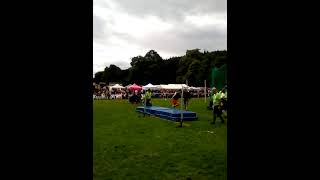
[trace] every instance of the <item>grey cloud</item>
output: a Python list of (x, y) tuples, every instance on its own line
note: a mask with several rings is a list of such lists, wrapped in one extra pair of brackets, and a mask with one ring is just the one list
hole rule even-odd
[[(112, 44), (112, 42), (108, 42), (108, 37), (116, 37), (126, 41), (130, 44), (139, 46), (142, 49), (155, 49), (162, 57), (165, 53), (169, 54), (184, 55), (187, 49), (192, 49), (196, 48), (203, 49), (210, 51), (217, 50), (223, 50), (227, 49), (227, 29), (224, 27), (214, 25), (199, 27), (184, 22), (185, 15), (196, 15), (213, 14), (226, 15), (227, 1), (225, 0), (141, 0), (112, 0), (111, 4), (112, 3), (116, 5), (118, 12), (122, 12), (140, 18), (144, 18), (149, 15), (156, 16), (166, 22), (172, 24), (173, 28), (165, 32), (155, 32), (151, 35), (146, 35), (142, 38), (136, 38), (130, 34), (130, 30), (126, 33), (113, 32), (111, 27), (113, 26), (114, 17), (100, 17), (96, 15), (93, 15), (93, 41), (100, 44), (107, 44), (110, 46), (117, 46), (117, 44)], [(102, 65), (94, 65), (94, 72), (98, 69), (102, 69), (110, 64), (114, 64), (123, 69), (130, 67), (130, 56), (126, 59), (108, 59), (108, 61)], [(99, 6), (107, 9), (111, 9), (108, 4), (111, 0), (94, 0), (95, 6)], [(140, 55), (145, 55), (146, 52)]]
[(130, 43), (135, 42), (138, 40), (136, 38), (131, 35), (126, 33), (112, 32), (112, 35), (120, 39), (124, 40), (128, 42), (132, 42)]
[(192, 0), (114, 0), (114, 3), (118, 5), (123, 11), (127, 12), (132, 15), (137, 16), (143, 17), (149, 15), (153, 15), (161, 18), (165, 20), (175, 20), (180, 21), (186, 14), (190, 15), (191, 14), (199, 14), (218, 13), (222, 13), (227, 11), (227, 0), (196, 0), (198, 1)]
[(98, 39), (104, 37), (105, 34), (104, 33), (105, 24), (106, 24), (104, 20), (99, 17), (95, 15), (93, 15), (93, 37), (94, 39)]
[(104, 0), (94, 0), (93, 3), (93, 5), (96, 5), (101, 6), (105, 8), (110, 8), (109, 4)]
[(136, 39), (128, 34), (121, 34), (113, 31), (113, 35), (130, 43), (139, 45), (140, 47), (150, 49), (155, 49), (159, 51), (163, 51), (175, 54), (183, 54), (187, 49), (196, 48), (206, 49), (210, 50), (223, 49), (227, 49), (227, 38), (226, 29), (222, 29), (213, 25), (200, 28), (191, 25), (184, 22), (183, 21), (186, 15), (200, 15), (212, 13), (223, 15), (226, 14), (227, 2), (226, 0), (196, 0), (198, 1), (190, 0), (151, 0), (115, 0), (114, 2), (122, 11), (141, 18), (148, 15), (154, 15), (170, 23), (175, 27), (169, 31), (162, 33), (156, 33), (151, 36), (140, 39)]
[(112, 64), (116, 65), (117, 66), (121, 69), (124, 70), (124, 69), (128, 69), (130, 66), (130, 62), (128, 61), (129, 62), (123, 61), (111, 61), (111, 62), (100, 64), (101, 65), (95, 64), (93, 66), (93, 74), (94, 74), (99, 71), (103, 71), (106, 67), (108, 67)]
[(227, 45), (226, 38), (226, 34), (221, 33), (216, 31), (208, 30), (202, 30), (194, 31), (190, 30), (185, 32), (177, 32), (177, 31), (166, 34), (164, 33), (156, 35), (152, 38), (146, 38), (141, 42), (142, 46), (147, 47), (151, 47), (156, 50), (168, 52), (169, 53), (183, 55), (187, 49), (192, 49), (197, 48), (204, 49), (212, 51), (213, 50), (218, 50), (226, 49)]
[(113, 64), (117, 66), (121, 69), (123, 70), (129, 68), (130, 66), (130, 62), (128, 61), (120, 61), (112, 60), (114, 61), (110, 61), (110, 62), (99, 65), (94, 65), (94, 71), (97, 72), (98, 70), (99, 69), (103, 71), (104, 69), (104, 68), (108, 67), (112, 64)]
[(121, 61), (116, 61), (118, 62), (111, 63), (109, 64), (114, 64), (124, 70), (125, 69), (129, 68), (130, 66), (130, 62), (128, 61), (129, 62)]
[(192, 49), (197, 48), (209, 50), (209, 51), (227, 49), (227, 30), (219, 27), (219, 28), (213, 25), (204, 27), (196, 27), (192, 25), (182, 22), (175, 25), (175, 28), (165, 32), (157, 33), (147, 36), (141, 39), (136, 39), (128, 34), (114, 34), (130, 43), (136, 44), (143, 48), (148, 49), (153, 49), (160, 52), (166, 52), (172, 54), (183, 55), (187, 49)]

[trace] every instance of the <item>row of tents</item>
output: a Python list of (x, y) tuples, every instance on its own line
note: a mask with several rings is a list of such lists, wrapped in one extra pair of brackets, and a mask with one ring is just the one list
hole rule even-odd
[(129, 85), (125, 87), (118, 84), (116, 84), (112, 86), (109, 87), (110, 91), (112, 89), (125, 89), (125, 88), (133, 91), (138, 90), (149, 90), (147, 89), (154, 90), (175, 90), (185, 88), (183, 89), (196, 90), (201, 90), (201, 88), (199, 87), (195, 87), (189, 86), (185, 84), (172, 84), (164, 85), (166, 84), (157, 85), (153, 85), (150, 83), (144, 86), (140, 86), (136, 84)]

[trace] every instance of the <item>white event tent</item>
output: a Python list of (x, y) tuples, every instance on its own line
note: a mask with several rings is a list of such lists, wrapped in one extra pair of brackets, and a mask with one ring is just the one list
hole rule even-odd
[(158, 89), (158, 87), (154, 85), (153, 86), (150, 82), (148, 85), (142, 87), (144, 91), (145, 90), (149, 90), (148, 89), (154, 90)]
[(123, 89), (124, 87), (118, 84), (114, 84), (116, 85), (110, 87), (110, 89)]

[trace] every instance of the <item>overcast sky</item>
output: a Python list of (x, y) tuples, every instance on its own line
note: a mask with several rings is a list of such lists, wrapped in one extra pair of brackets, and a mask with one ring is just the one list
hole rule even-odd
[(164, 58), (184, 55), (187, 49), (192, 49), (197, 48), (210, 51), (227, 49), (227, 0), (94, 0), (93, 5), (93, 73), (101, 71), (107, 66), (114, 64), (123, 69), (130, 67), (131, 58), (140, 55), (144, 56), (149, 50), (154, 49)]

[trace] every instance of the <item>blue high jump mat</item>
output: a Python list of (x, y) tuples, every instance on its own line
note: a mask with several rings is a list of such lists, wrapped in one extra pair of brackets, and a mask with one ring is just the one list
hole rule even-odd
[(147, 106), (144, 112), (144, 106), (139, 106), (136, 108), (136, 112), (143, 113), (145, 112), (147, 114), (152, 115), (165, 119), (175, 121), (180, 121), (181, 117), (181, 111), (183, 114), (183, 120), (186, 121), (190, 121), (197, 120), (197, 115), (195, 112), (187, 111), (182, 111), (178, 109), (167, 108), (163, 107), (155, 106)]

